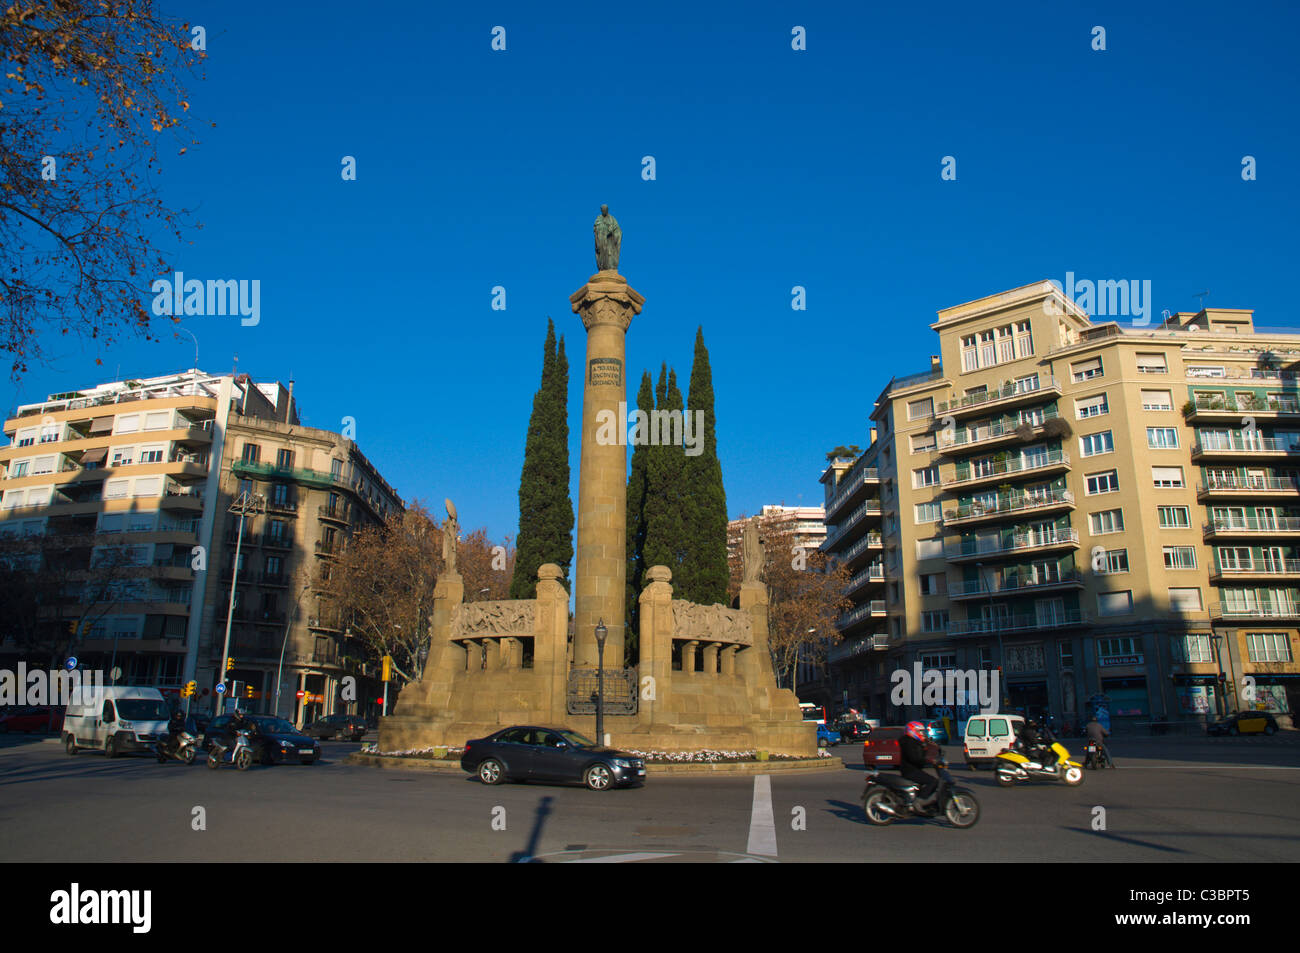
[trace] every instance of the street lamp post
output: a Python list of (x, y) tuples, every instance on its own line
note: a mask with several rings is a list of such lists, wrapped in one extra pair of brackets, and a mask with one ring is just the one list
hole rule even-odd
[(993, 611), (995, 595), (992, 586), (986, 586), (982, 562), (977, 562), (976, 566), (981, 590), (987, 592), (989, 596), (989, 622), (994, 628), (998, 646), (998, 668), (1002, 674), (998, 688), (999, 692), (998, 709), (1002, 711), (1007, 695), (1005, 680), (1005, 654), (1001, 629), (998, 625), (996, 615)]
[[(228, 512), (239, 515), (239, 525), (236, 550), (232, 568), (231, 591), (228, 608), (221, 665), (219, 672), (220, 681), (225, 682), (229, 660), (230, 640), (233, 617), (233, 611), (236, 601), (238, 571), (239, 573), (244, 520), (262, 511), (264, 499), (261, 495), (244, 492), (230, 505)], [(225, 707), (225, 693), (221, 693), (217, 703), (219, 715), (223, 712)]]
[(598, 679), (596, 713), (596, 721), (597, 745), (604, 745), (603, 700), (603, 655), (607, 633), (607, 629), (601, 617), (594, 629), (598, 647)]
[(283, 661), (293, 621), (297, 614), (302, 595), (306, 593), (311, 586), (312, 582), (308, 581), (300, 592), (295, 602), (295, 606), (286, 623), (285, 633), (276, 674), (275, 706), (274, 711), (275, 716), (279, 718), (279, 705), (281, 694), (281, 684)]
[(1217, 671), (1218, 675), (1216, 683), (1216, 710), (1219, 717), (1224, 718), (1226, 701), (1226, 681), (1223, 671), (1220, 644), (1223, 638), (1223, 634), (1213, 631), (1210, 637), (1213, 644)]

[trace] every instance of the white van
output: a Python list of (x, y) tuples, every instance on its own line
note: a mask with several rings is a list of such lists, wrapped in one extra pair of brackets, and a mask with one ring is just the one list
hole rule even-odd
[(84, 704), (67, 706), (63, 727), (63, 738), (67, 754), (72, 755), (82, 748), (101, 750), (110, 758), (127, 751), (153, 750), (156, 741), (165, 739), (170, 710), (160, 691), (153, 688), (121, 686), (105, 686)]
[(963, 747), (967, 765), (973, 768), (989, 763), (1000, 753), (1009, 749), (1015, 740), (1024, 720), (1022, 716), (1011, 714), (981, 714), (970, 717), (966, 724)]

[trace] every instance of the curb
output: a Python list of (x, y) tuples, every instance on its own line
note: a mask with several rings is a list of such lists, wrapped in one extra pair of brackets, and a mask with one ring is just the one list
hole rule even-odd
[[(658, 776), (691, 777), (723, 775), (737, 775), (744, 776), (779, 773), (839, 770), (845, 767), (841, 758), (833, 757), (823, 759), (789, 762), (777, 761), (733, 763), (671, 764), (647, 764), (647, 777)], [(415, 770), (469, 776), (460, 766), (459, 761), (435, 761), (431, 759), (399, 758), (377, 755), (353, 753), (342, 759), (344, 764), (367, 766), (384, 769)]]

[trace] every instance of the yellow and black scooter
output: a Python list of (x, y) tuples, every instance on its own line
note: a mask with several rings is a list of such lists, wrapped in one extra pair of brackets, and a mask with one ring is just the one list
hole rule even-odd
[(1084, 781), (1083, 765), (1071, 759), (1068, 751), (1058, 742), (1054, 742), (1050, 748), (1057, 760), (1051, 764), (1045, 764), (1032, 760), (1019, 751), (1009, 750), (999, 753), (994, 760), (996, 780), (1000, 786), (1008, 787), (1031, 780), (1058, 781), (1069, 786), (1077, 786)]

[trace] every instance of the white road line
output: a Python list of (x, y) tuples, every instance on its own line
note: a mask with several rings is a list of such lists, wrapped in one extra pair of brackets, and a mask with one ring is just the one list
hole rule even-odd
[(760, 775), (755, 778), (750, 827), (746, 853), (756, 855), (777, 857), (776, 832), (772, 801), (770, 776)]
[(679, 856), (675, 853), (655, 852), (633, 852), (629, 853), (579, 859), (567, 862), (572, 863), (629, 863), (668, 857)]
[(1164, 765), (1125, 765), (1121, 770), (1189, 770), (1212, 769), (1262, 771), (1270, 770), (1293, 771), (1300, 770), (1300, 766), (1237, 765), (1227, 764), (1204, 764), (1186, 763), (1188, 764)]

